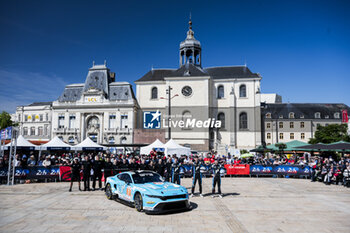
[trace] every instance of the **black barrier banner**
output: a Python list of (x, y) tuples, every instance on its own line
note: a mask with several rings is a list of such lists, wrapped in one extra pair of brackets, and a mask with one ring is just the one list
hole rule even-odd
[(259, 165), (251, 165), (250, 168), (250, 174), (253, 175), (278, 175), (299, 176), (310, 176), (311, 174), (311, 169), (309, 166), (293, 165), (273, 165), (269, 166)]
[[(33, 167), (29, 167), (25, 168), (17, 167), (15, 169), (15, 178), (28, 179), (36, 179), (55, 178), (59, 178), (59, 166), (52, 166), (48, 167), (40, 166), (37, 166)], [(4, 168), (0, 168), (0, 179), (6, 179), (8, 175), (8, 169), (3, 167)]]

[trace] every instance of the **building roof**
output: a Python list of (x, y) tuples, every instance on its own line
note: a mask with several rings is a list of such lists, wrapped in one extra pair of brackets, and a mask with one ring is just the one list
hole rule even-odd
[(198, 76), (209, 76), (214, 79), (220, 79), (251, 78), (260, 78), (259, 74), (251, 72), (249, 68), (245, 66), (239, 66), (217, 67), (201, 68), (192, 64), (187, 64), (177, 69), (153, 69), (148, 72), (142, 77), (135, 82), (154, 81), (162, 81), (166, 77), (175, 77)]
[(27, 105), (30, 106), (39, 106), (50, 105), (51, 106), (52, 105), (52, 101), (50, 102), (35, 102), (31, 104)]
[[(342, 103), (335, 103), (331, 104), (325, 103), (280, 103), (276, 104), (263, 104), (262, 113), (266, 119), (266, 113), (271, 113), (271, 118), (275, 119), (278, 118), (284, 118), (289, 119), (289, 113), (294, 113), (294, 118), (317, 119), (341, 119), (341, 111), (345, 109), (350, 110), (348, 106)], [(340, 113), (339, 118), (335, 118), (335, 113)], [(320, 118), (316, 118), (316, 113), (320, 113)]]
[(62, 94), (58, 99), (59, 102), (75, 102), (81, 99), (82, 95), (85, 93), (103, 93), (106, 98), (110, 100), (122, 100), (135, 99), (135, 97), (131, 84), (127, 82), (114, 82), (114, 78), (113, 75), (105, 65), (94, 65), (89, 70), (85, 83), (75, 84), (71, 84), (66, 86)]

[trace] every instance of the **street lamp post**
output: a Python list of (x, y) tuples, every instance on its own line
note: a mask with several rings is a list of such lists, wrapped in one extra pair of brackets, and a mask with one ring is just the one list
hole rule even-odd
[(175, 94), (175, 95), (171, 97), (171, 91), (172, 89), (169, 85), (167, 90), (166, 88), (166, 93), (168, 97), (169, 98), (160, 97), (160, 99), (163, 99), (168, 100), (168, 140), (172, 139), (171, 138), (171, 99), (172, 99), (177, 96), (179, 95), (177, 94)]

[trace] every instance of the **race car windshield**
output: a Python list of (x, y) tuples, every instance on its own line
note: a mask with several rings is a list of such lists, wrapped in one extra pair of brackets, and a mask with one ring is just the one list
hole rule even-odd
[(160, 175), (153, 173), (135, 173), (137, 174), (133, 174), (132, 177), (134, 181), (135, 184), (141, 184), (155, 182), (163, 182), (163, 181)]

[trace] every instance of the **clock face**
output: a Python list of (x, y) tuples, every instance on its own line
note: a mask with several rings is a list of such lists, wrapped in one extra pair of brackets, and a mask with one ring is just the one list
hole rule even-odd
[(187, 97), (192, 95), (192, 88), (190, 86), (186, 86), (182, 88), (182, 93), (184, 96), (188, 96)]

